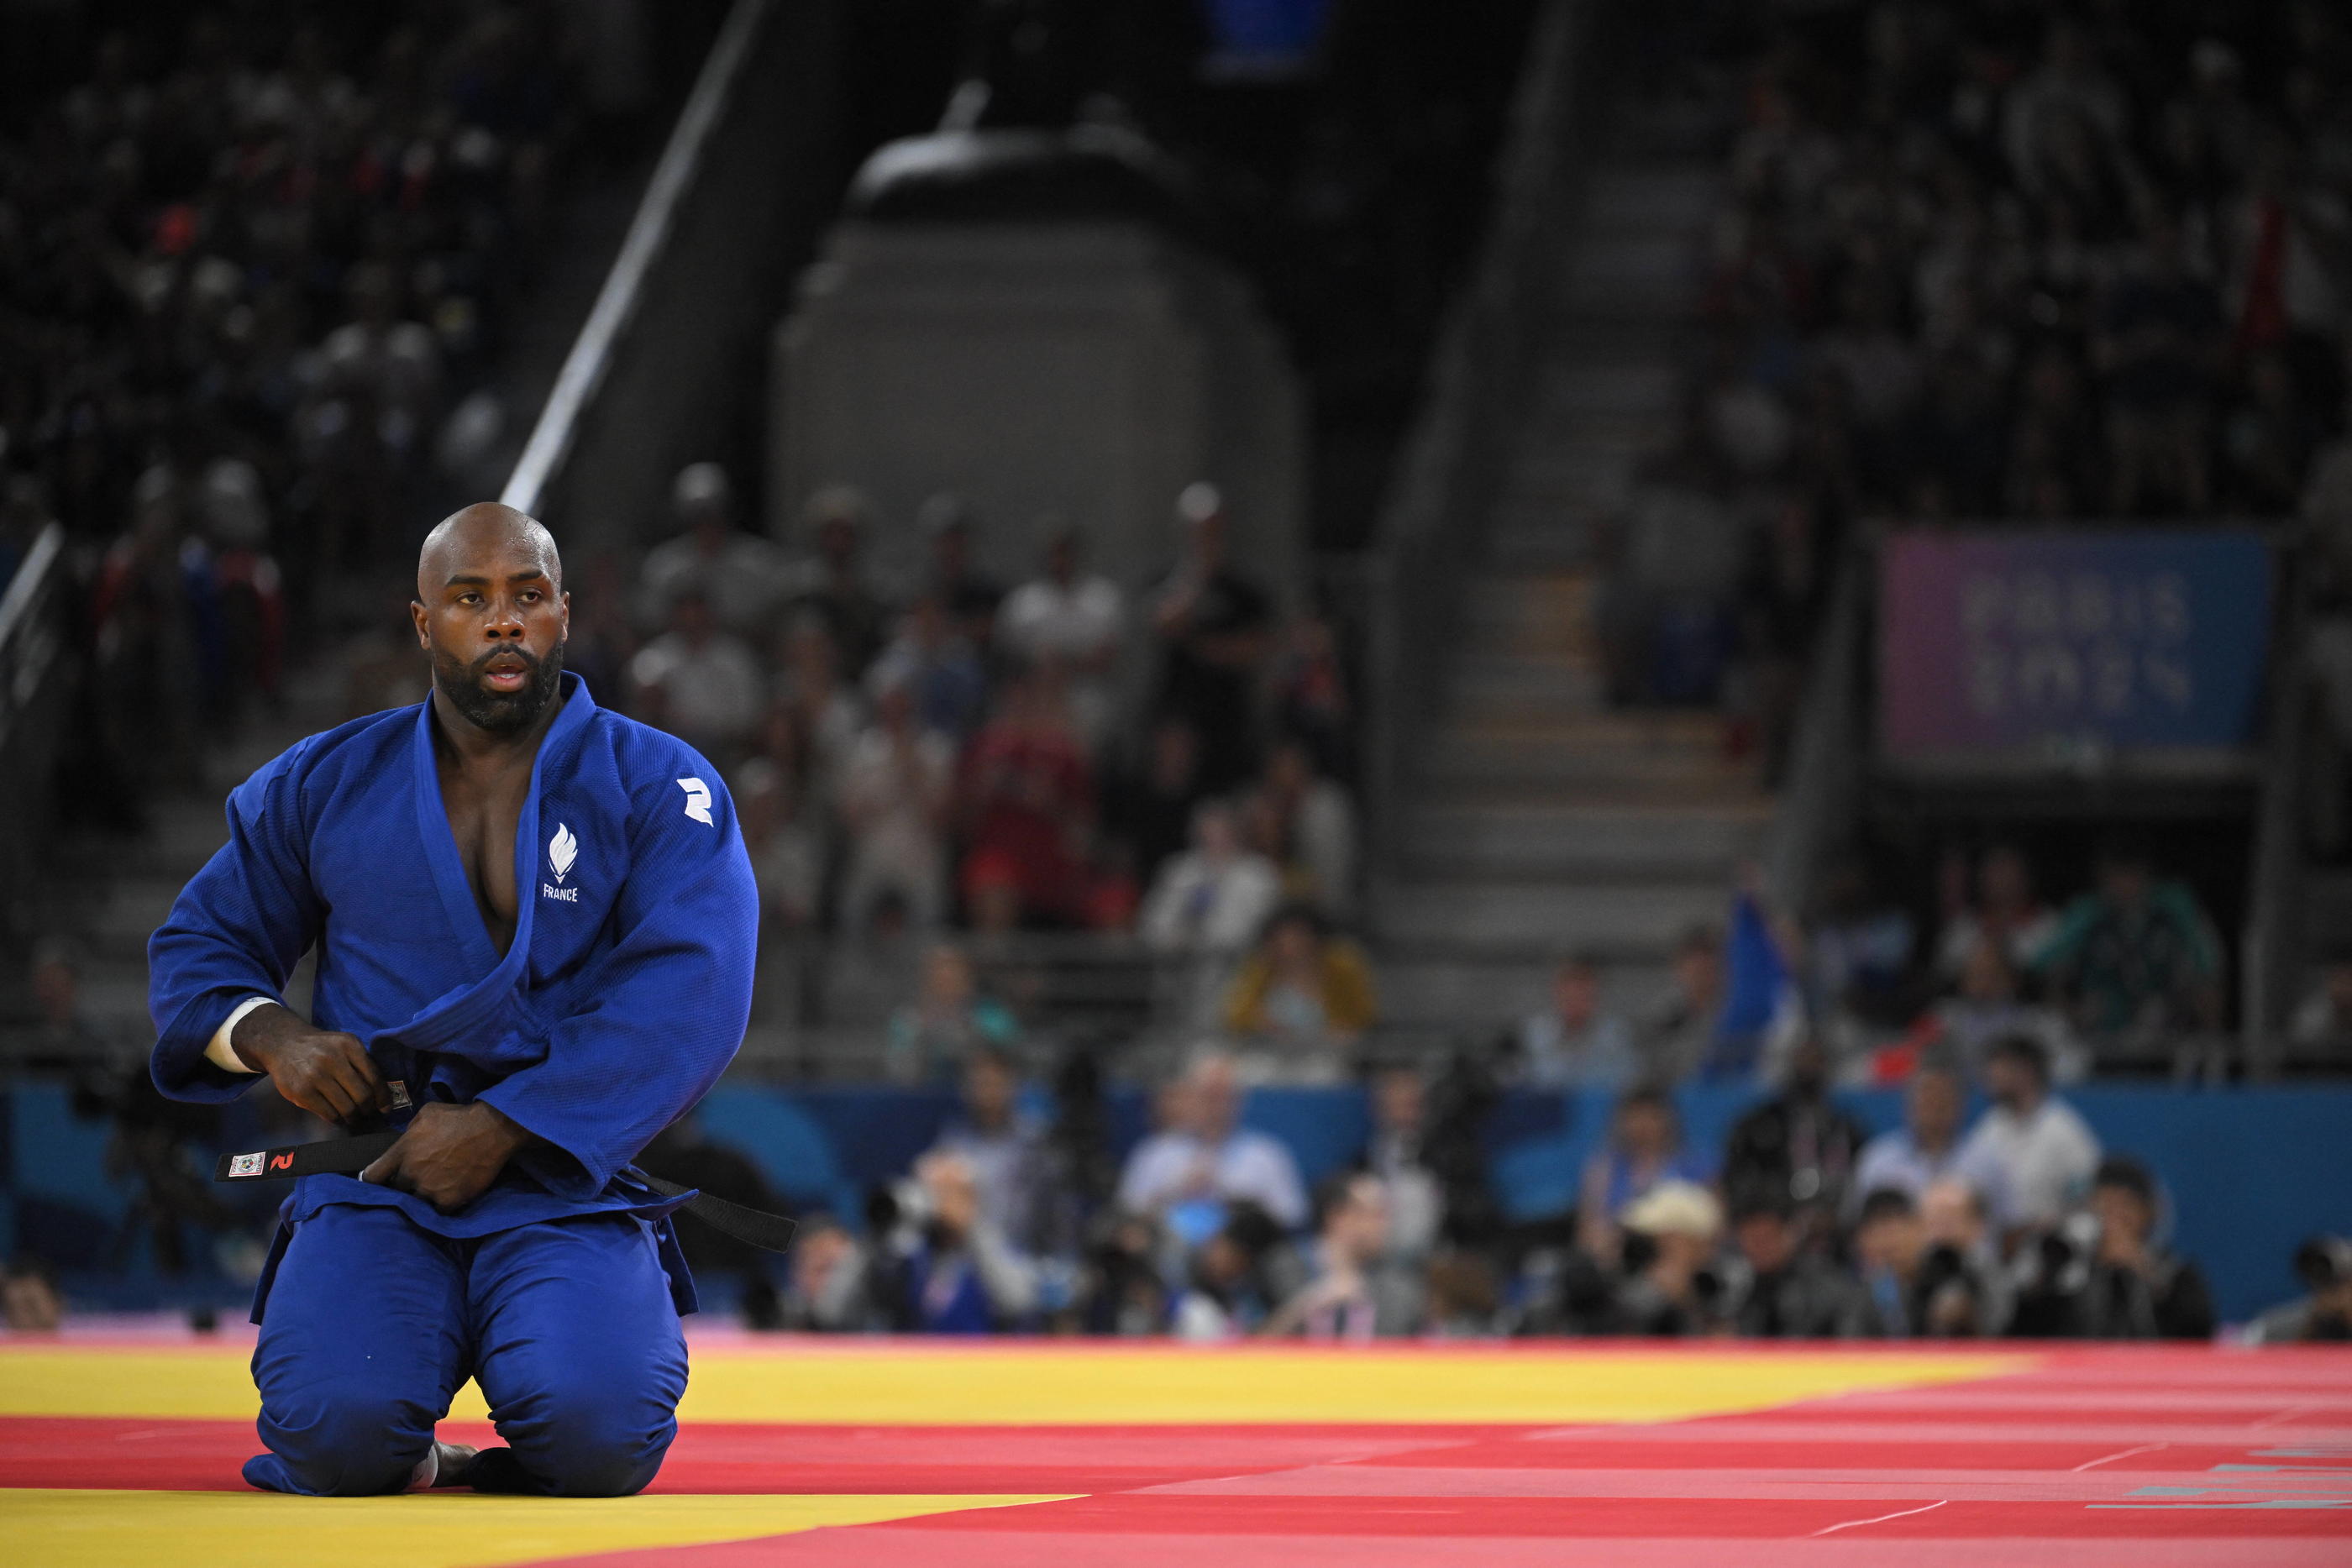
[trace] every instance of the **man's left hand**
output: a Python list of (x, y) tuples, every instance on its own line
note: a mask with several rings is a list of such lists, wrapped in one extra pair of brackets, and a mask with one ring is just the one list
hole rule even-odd
[(530, 1134), (492, 1105), (477, 1102), (461, 1105), (438, 1103), (425, 1104), (399, 1140), (360, 1175), (360, 1179), (418, 1195), (446, 1214), (472, 1203), (495, 1182), (510, 1157), (530, 1141)]

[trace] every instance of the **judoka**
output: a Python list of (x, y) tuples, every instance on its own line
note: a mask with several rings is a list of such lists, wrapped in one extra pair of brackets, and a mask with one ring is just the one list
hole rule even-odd
[[(569, 612), (555, 541), (530, 517), (486, 503), (448, 517), (425, 541), (412, 614), (434, 686), (424, 704), (359, 719), (297, 744), (232, 792), (228, 842), (188, 884), (150, 944), (154, 1082), (176, 1099), (226, 1101), (266, 1074), (286, 1100), (347, 1127), (390, 1125), (400, 1140), (359, 1176), (306, 1176), (289, 1198), (255, 1301), (260, 1454), (243, 1471), (253, 1486), (287, 1492), (351, 1496), (440, 1485), (562, 1496), (629, 1495), (653, 1479), (673, 1437), (688, 1368), (679, 1317), (696, 1305), (669, 1218), (684, 1198), (658, 1195), (629, 1166), (637, 1150), (703, 1094), (739, 1046), (749, 1011), (757, 925), (755, 883), (719, 772), (677, 739), (601, 708), (562, 664)], [(436, 1443), (435, 1426), (468, 1376), (478, 1380), (505, 1448)], [(289, 972), (316, 947), (310, 1019), (284, 1005)]]

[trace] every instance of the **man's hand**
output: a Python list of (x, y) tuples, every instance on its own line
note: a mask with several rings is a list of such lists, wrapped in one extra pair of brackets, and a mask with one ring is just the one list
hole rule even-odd
[(290, 1009), (274, 1004), (256, 1009), (237, 1022), (229, 1045), (247, 1065), (268, 1074), (280, 1097), (327, 1120), (347, 1125), (372, 1112), (390, 1110), (389, 1088), (361, 1041), (351, 1034), (315, 1029)]
[(359, 1176), (362, 1181), (387, 1186), (422, 1197), (442, 1212), (455, 1212), (475, 1200), (492, 1185), (513, 1155), (530, 1141), (532, 1135), (490, 1104), (476, 1102), (462, 1105), (436, 1103), (425, 1104), (400, 1139)]

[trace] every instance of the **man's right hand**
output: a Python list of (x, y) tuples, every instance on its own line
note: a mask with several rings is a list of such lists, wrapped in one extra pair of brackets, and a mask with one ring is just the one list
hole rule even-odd
[(240, 1060), (257, 1071), (267, 1073), (281, 1098), (327, 1120), (349, 1126), (368, 1113), (391, 1110), (390, 1092), (362, 1042), (351, 1034), (315, 1029), (289, 1009), (275, 1004), (257, 1009), (237, 1022), (229, 1043)]

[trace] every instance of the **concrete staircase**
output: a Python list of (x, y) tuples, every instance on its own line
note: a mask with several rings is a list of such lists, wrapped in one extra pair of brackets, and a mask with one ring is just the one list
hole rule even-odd
[[(1646, 515), (1635, 465), (1670, 434), (1678, 387), (1675, 349), (1695, 300), (1694, 245), (1712, 208), (1718, 161), (1635, 150), (1601, 162), (1559, 263), (1559, 296), (1544, 333), (1538, 390), (1522, 413), (1514, 464), (1479, 561), (1465, 576), (1458, 644), (1449, 652), (1439, 711), (1413, 745), (1400, 866), (1374, 891), (1386, 1022), (1405, 1031), (1454, 1034), (1494, 1028), (1540, 1002), (1549, 961), (1571, 947), (1595, 955), (1617, 1004), (1638, 1008), (1660, 989), (1675, 939), (1693, 924), (1721, 921), (1738, 862), (1756, 851), (1772, 808), (1750, 762), (1733, 759), (1719, 716), (1700, 711), (1612, 709), (1606, 701), (1596, 620), (1595, 539), (1602, 524)], [(1672, 548), (1715, 557), (1713, 571), (1735, 558), (1738, 543), (1717, 531)], [(1640, 127), (1621, 123), (1620, 144), (1641, 143)]]

